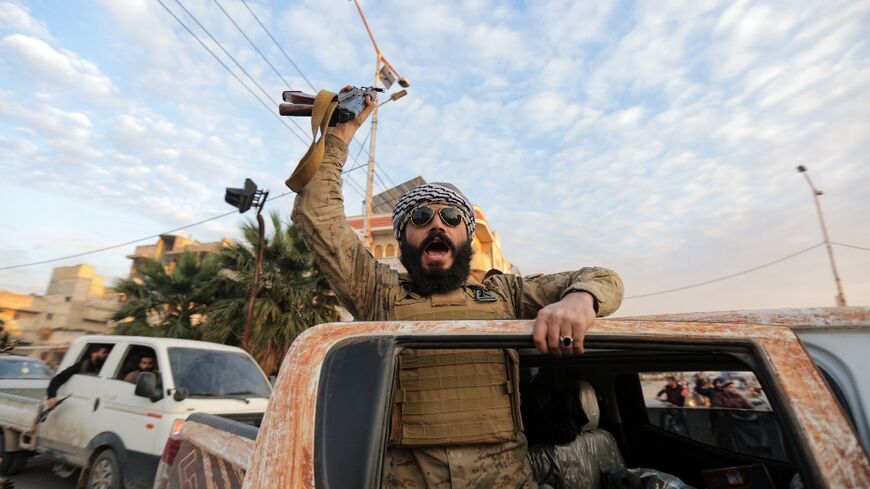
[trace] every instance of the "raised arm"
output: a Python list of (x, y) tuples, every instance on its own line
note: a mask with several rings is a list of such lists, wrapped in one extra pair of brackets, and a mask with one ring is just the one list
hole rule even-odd
[(341, 185), (341, 170), (347, 158), (347, 144), (370, 112), (370, 105), (358, 118), (345, 124), (339, 124), (326, 136), (324, 157), (321, 166), (313, 178), (297, 194), (292, 215), (292, 220), (309, 249), (313, 252), (317, 264), (326, 276), (333, 290), (346, 309), (357, 319), (373, 319), (371, 316), (379, 278), (390, 273), (390, 267), (377, 262), (346, 221)]

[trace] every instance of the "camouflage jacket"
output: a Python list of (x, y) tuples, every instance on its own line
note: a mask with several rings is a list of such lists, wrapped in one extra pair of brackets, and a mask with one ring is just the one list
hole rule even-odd
[[(323, 163), (317, 173), (297, 195), (292, 214), (292, 220), (309, 249), (314, 253), (316, 263), (326, 276), (333, 290), (345, 308), (358, 320), (395, 320), (394, 307), (400, 274), (388, 266), (377, 261), (348, 223), (344, 211), (341, 172), (347, 157), (347, 146), (341, 139), (327, 134)], [(507, 274), (491, 275), (483, 284), (487, 290), (506, 300), (518, 319), (534, 319), (541, 308), (560, 299), (567, 293), (585, 290), (594, 297), (598, 317), (610, 315), (619, 307), (623, 296), (623, 284), (618, 275), (609, 269), (597, 267), (584, 267), (577, 271), (525, 277)]]

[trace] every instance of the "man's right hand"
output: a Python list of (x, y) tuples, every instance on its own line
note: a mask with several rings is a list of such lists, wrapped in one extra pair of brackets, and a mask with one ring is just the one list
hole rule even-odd
[[(356, 118), (345, 123), (337, 124), (333, 127), (329, 128), (328, 133), (336, 136), (343, 140), (349, 146), (356, 132), (366, 120), (375, 107), (373, 100), (369, 96), (365, 96), (365, 107)], [(341, 89), (339, 93), (345, 92), (350, 90), (354, 87), (349, 85)]]
[(56, 407), (59, 401), (56, 397), (52, 397), (47, 399), (46, 403), (47, 409), (52, 410)]

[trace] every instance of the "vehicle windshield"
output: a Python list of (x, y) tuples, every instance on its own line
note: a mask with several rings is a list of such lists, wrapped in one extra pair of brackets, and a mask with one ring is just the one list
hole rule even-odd
[(20, 359), (5, 359), (0, 362), (0, 379), (50, 379), (52, 375), (49, 369), (43, 362), (33, 359), (22, 358)]
[(206, 350), (190, 348), (169, 348), (168, 352), (175, 386), (187, 390), (187, 395), (193, 397), (269, 397), (271, 388), (258, 367), (247, 355), (237, 352)]

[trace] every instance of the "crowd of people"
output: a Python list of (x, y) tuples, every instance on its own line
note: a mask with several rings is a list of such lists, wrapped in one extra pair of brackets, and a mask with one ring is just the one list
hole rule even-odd
[(666, 384), (656, 393), (656, 398), (675, 407), (706, 407), (738, 409), (751, 409), (768, 406), (764, 393), (760, 385), (753, 375), (740, 372), (718, 372), (714, 374), (707, 372), (697, 372), (692, 376), (693, 382), (690, 391), (690, 383), (676, 375), (668, 375)]

